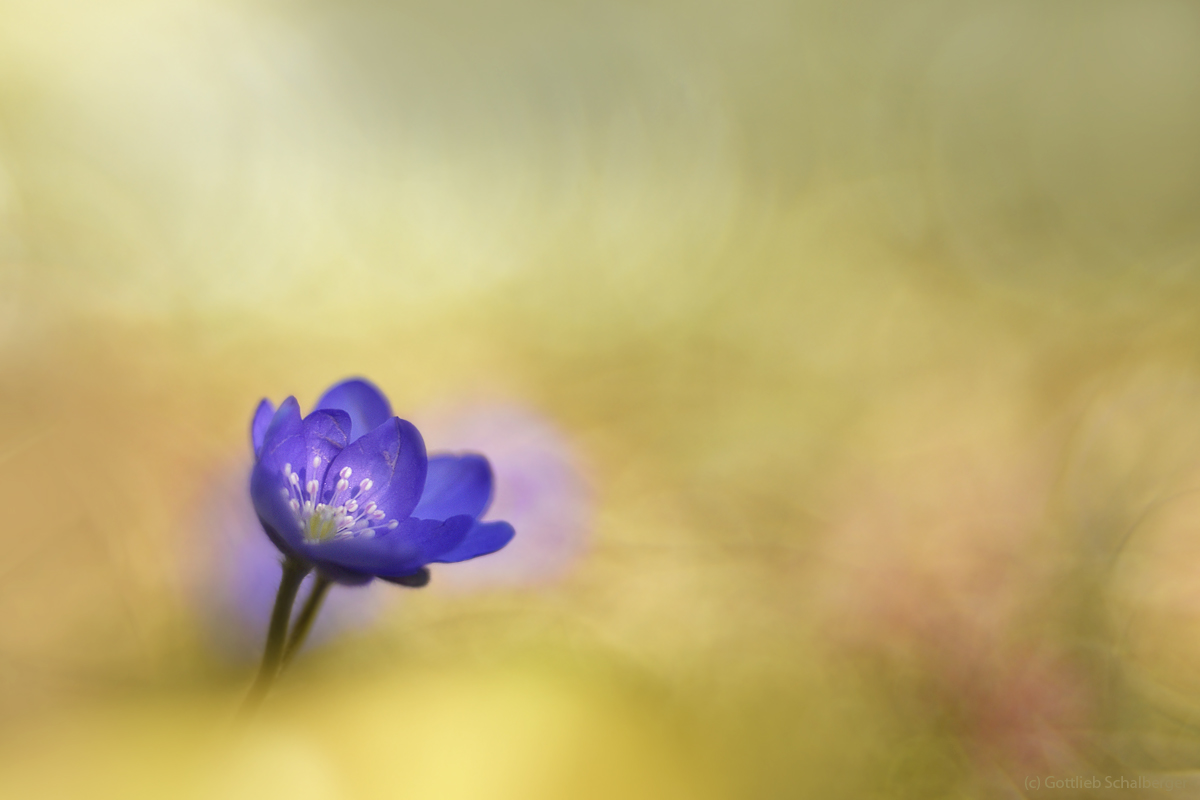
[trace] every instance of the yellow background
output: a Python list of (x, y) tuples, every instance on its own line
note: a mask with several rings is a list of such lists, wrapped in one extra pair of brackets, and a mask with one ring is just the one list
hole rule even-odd
[[(464, 3), (0, 0), (0, 797), (574, 798), (1009, 797), (1032, 774), (1187, 774), (1200, 763), (1200, 583), (1200, 313), (1200, 9), (1187, 2), (1021, 2)], [(378, 624), (304, 656), (248, 728), (232, 722), (250, 673), (222, 668), (207, 654), (189, 581), (207, 547), (195, 523), (211, 476), (247, 454), (248, 417), (262, 395), (311, 402), (334, 379), (365, 374), (388, 392), (399, 414), (456, 403), (520, 402), (554, 420), (588, 466), (598, 511), (583, 559), (552, 585), (455, 593), (400, 590)]]

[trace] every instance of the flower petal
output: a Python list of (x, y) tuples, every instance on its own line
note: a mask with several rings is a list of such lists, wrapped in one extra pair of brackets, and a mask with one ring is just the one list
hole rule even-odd
[(424, 443), (420, 434), (412, 423), (392, 417), (364, 436), (352, 442), (340, 452), (330, 465), (325, 477), (323, 492), (332, 492), (342, 469), (351, 468), (351, 486), (362, 486), (365, 480), (370, 482), (354, 496), (360, 507), (373, 501), (386, 518), (402, 521), (409, 517), (419, 501), (426, 477), (427, 461)]
[(503, 520), (493, 522), (476, 522), (459, 545), (433, 559), (432, 562), (443, 563), (456, 563), (498, 551), (508, 544), (516, 534), (513, 526)]
[(423, 568), (409, 575), (392, 577), (382, 577), (382, 580), (412, 588), (420, 588), (428, 584), (430, 579), (430, 573), (427, 568)]
[[(263, 436), (262, 448), (259, 457), (265, 457), (268, 453), (275, 454), (290, 448), (303, 448), (302, 425), (298, 403), (294, 397), (290, 396), (277, 408)], [(289, 441), (296, 436), (302, 437), (297, 441)]]
[(313, 412), (302, 421), (305, 441), (305, 450), (302, 470), (300, 464), (295, 465), (305, 482), (315, 480), (323, 484), (330, 464), (348, 444), (352, 421), (346, 412), (338, 410), (320, 410)]
[(379, 389), (369, 382), (360, 378), (353, 378), (341, 382), (329, 388), (316, 403), (315, 409), (340, 410), (349, 414), (351, 421), (350, 441), (354, 441), (373, 430), (392, 416), (391, 406), (386, 397)]
[[(469, 516), (461, 515), (443, 521), (408, 518), (394, 530), (371, 538), (353, 536), (306, 545), (306, 555), (320, 566), (329, 565), (337, 569), (383, 577), (403, 577), (412, 574), (441, 554), (458, 547), (474, 522)], [(337, 580), (336, 571), (330, 576)]]
[(270, 539), (285, 555), (296, 556), (302, 549), (302, 532), (288, 503), (286, 492), (287, 484), (282, 470), (286, 464), (299, 465), (305, 460), (307, 452), (303, 424), (295, 397), (288, 397), (275, 413), (265, 433), (260, 453), (251, 474), (250, 493), (257, 514)]
[(341, 585), (350, 586), (362, 586), (373, 581), (376, 576), (354, 570), (350, 570), (327, 563), (317, 564), (317, 571), (326, 578)]
[(251, 427), (251, 438), (253, 450), (256, 456), (261, 448), (267, 430), (275, 413), (275, 407), (269, 399), (264, 398), (257, 408), (253, 417)]
[(483, 514), (491, 501), (493, 488), (493, 474), (489, 463), (485, 457), (475, 454), (459, 455), (439, 455), (429, 459), (425, 487), (419, 503), (413, 512), (413, 516), (424, 519), (445, 519), (460, 514), (467, 514), (476, 518)]

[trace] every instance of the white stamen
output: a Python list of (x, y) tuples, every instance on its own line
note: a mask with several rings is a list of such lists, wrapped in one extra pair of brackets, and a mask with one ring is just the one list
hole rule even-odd
[[(351, 467), (339, 469), (339, 479), (329, 500), (322, 502), (322, 483), (310, 472), (310, 479), (304, 482), (299, 473), (293, 471), (289, 463), (282, 469), (287, 482), (279, 490), (304, 532), (305, 539), (315, 542), (354, 537), (373, 537), (376, 532), (376, 525), (388, 515), (373, 500), (360, 507), (359, 500), (349, 496)], [(374, 482), (368, 478), (360, 481), (358, 497), (373, 488)], [(394, 519), (386, 523), (386, 530), (394, 530), (401, 523)], [(312, 458), (313, 468), (319, 468), (323, 461), (319, 455)], [(342, 505), (333, 505), (336, 500), (342, 500)], [(385, 530), (382, 524), (377, 530)]]

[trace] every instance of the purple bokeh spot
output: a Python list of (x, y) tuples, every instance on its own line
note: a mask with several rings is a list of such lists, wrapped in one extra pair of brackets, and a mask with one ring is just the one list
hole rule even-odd
[(531, 409), (515, 404), (484, 404), (449, 410), (439, 409), (415, 416), (432, 455), (449, 452), (485, 452), (495, 475), (494, 499), (482, 520), (507, 520), (517, 531), (516, 537), (503, 549), (482, 559), (456, 564), (454, 570), (435, 570), (432, 586), (445, 585), (463, 588), (496, 585), (514, 585), (549, 582), (565, 576), (586, 550), (594, 521), (594, 497), (580, 458), (568, 438), (549, 419)]

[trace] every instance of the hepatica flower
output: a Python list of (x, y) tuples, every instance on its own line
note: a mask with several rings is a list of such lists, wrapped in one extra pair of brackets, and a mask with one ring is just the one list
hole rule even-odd
[[(473, 454), (427, 457), (422, 436), (412, 424), (393, 415), (385, 395), (365, 380), (351, 379), (330, 387), (307, 416), (302, 416), (298, 402), (291, 396), (276, 409), (268, 399), (261, 402), (253, 417), (250, 431), (256, 458), (250, 481), (250, 494), (259, 519), (268, 536), (285, 557), (284, 574), (276, 600), (262, 669), (247, 706), (256, 704), (279, 669), (302, 642), (330, 584), (361, 585), (377, 578), (415, 588), (429, 582), (428, 564), (460, 562), (497, 551), (514, 537), (514, 529), (505, 521), (480, 522), (492, 499), (493, 475), (486, 458)], [(305, 606), (287, 635), (290, 610), (300, 583), (310, 570), (318, 577)]]
[(288, 397), (277, 409), (264, 399), (254, 416), (251, 432), (257, 460), (251, 476), (251, 494), (257, 514), (270, 539), (286, 556), (311, 567), (330, 580), (345, 584), (363, 584), (375, 577), (410, 586), (422, 586), (429, 579), (427, 564), (459, 562), (497, 551), (513, 539), (514, 529), (506, 522), (478, 522), (492, 499), (493, 474), (485, 457), (473, 454), (427, 457), (421, 435), (412, 424), (393, 416), (384, 394), (364, 380), (340, 382), (325, 393), (310, 414), (302, 418), (297, 400)]
[[(437, 581), (442, 591), (472, 591), (499, 586), (533, 587), (562, 579), (578, 561), (586, 548), (594, 516), (594, 502), (583, 457), (555, 422), (535, 408), (511, 402), (441, 403), (412, 415), (430, 449), (436, 446), (444, 450), (485, 452), (494, 474), (494, 500), (480, 520), (503, 519), (521, 532), (502, 551), (437, 571)], [(193, 541), (203, 550), (192, 560), (195, 598), (202, 610), (209, 641), (227, 661), (235, 663), (261, 657), (263, 631), (267, 629), (279, 577), (279, 551), (263, 533), (239, 466), (245, 458), (213, 465), (193, 523), (202, 534)], [(316, 640), (328, 642), (345, 632), (369, 626), (387, 606), (393, 587), (382, 580), (346, 591), (329, 591), (308, 635), (306, 647)], [(310, 593), (317, 577), (310, 572), (298, 590), (297, 604)]]

